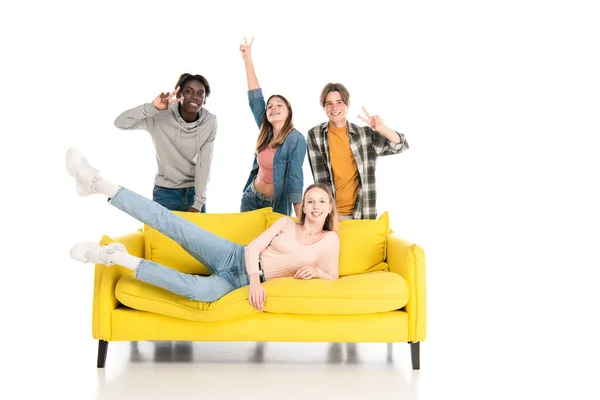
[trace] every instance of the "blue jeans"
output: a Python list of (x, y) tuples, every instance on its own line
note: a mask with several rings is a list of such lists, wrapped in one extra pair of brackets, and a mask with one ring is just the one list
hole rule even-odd
[(241, 201), (240, 212), (250, 211), (273, 206), (273, 197), (265, 195), (257, 191), (254, 186), (254, 182), (251, 182), (246, 190), (243, 194)]
[(148, 260), (142, 260), (134, 275), (136, 279), (162, 288), (193, 300), (207, 302), (215, 301), (231, 291), (249, 284), (249, 278), (246, 270), (244, 254), (244, 246), (227, 240), (208, 231), (177, 215), (161, 205), (125, 188), (121, 187), (115, 196), (109, 199), (110, 204), (127, 213), (141, 222), (151, 226), (181, 245), (183, 249), (207, 267), (213, 275), (203, 276), (182, 273), (176, 270)]
[[(188, 211), (190, 207), (194, 204), (195, 194), (195, 187), (183, 188), (168, 188), (157, 186), (155, 184), (153, 191), (153, 200), (172, 211)], [(206, 213), (206, 204), (203, 204), (200, 212)]]

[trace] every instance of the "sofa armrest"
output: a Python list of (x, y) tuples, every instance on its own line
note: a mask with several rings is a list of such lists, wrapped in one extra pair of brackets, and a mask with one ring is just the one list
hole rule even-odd
[(399, 237), (394, 232), (387, 235), (387, 262), (391, 271), (399, 274), (403, 276), (407, 282), (409, 287), (409, 300), (405, 308), (408, 314), (409, 326), (409, 340), (415, 342), (424, 340), (426, 335), (426, 320), (427, 314), (425, 255), (423, 249), (417, 245)]
[[(108, 266), (96, 264), (95, 269), (92, 324), (93, 336), (95, 339), (108, 341), (111, 339), (112, 311), (118, 307), (119, 303), (115, 295), (115, 288), (117, 283), (121, 276), (133, 272), (130, 270), (120, 266)], [(139, 231), (112, 239), (106, 235), (102, 237), (100, 244), (105, 245), (115, 242), (123, 243), (131, 255), (142, 258), (144, 257), (145, 249), (145, 243), (144, 236), (141, 229)]]

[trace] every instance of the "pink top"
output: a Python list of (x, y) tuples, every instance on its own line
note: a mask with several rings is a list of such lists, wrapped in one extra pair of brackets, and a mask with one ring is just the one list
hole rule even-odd
[(339, 257), (339, 237), (337, 233), (330, 231), (325, 233), (321, 240), (311, 245), (300, 245), (296, 239), (296, 222), (288, 217), (282, 217), (253, 241), (245, 247), (246, 268), (249, 274), (260, 272), (258, 266), (259, 260), (267, 280), (280, 277), (292, 277), (298, 269), (307, 266), (315, 267), (319, 278), (332, 280), (340, 278), (338, 265)]
[(259, 167), (257, 177), (262, 181), (269, 184), (273, 184), (273, 164), (276, 148), (272, 148), (267, 145), (258, 155), (257, 160)]

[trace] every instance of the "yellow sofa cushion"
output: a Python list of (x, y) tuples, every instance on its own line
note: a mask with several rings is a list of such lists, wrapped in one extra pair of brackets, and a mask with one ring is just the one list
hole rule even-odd
[(359, 274), (387, 269), (387, 264), (383, 263), (386, 259), (386, 252), (387, 236), (389, 229), (389, 216), (388, 212), (384, 212), (380, 217), (374, 220), (342, 220), (339, 225), (340, 247), (340, 268), (339, 272), (340, 276)]
[[(378, 219), (372, 220), (344, 220), (339, 223), (340, 251), (339, 266), (339, 275), (344, 276), (364, 273), (387, 269), (387, 264), (384, 263), (386, 259), (386, 253), (387, 235), (389, 231), (389, 216), (388, 212), (384, 212)], [(273, 212), (267, 213), (267, 227), (269, 227), (284, 215)]]
[[(239, 244), (245, 245), (249, 243), (266, 230), (266, 215), (271, 212), (271, 208), (263, 208), (258, 210), (238, 213), (213, 214), (182, 212), (174, 212), (178, 215), (203, 228), (215, 234)], [(145, 246), (145, 258), (185, 273), (208, 275), (209, 272), (204, 265), (195, 259), (173, 240), (150, 226), (144, 224)]]
[[(267, 294), (264, 312), (282, 314), (337, 315), (349, 315), (379, 313), (400, 309), (407, 304), (409, 297), (408, 284), (401, 275), (391, 272), (377, 271), (368, 273), (344, 277), (334, 281), (320, 280), (298, 280), (291, 278), (279, 278), (264, 283)], [(135, 309), (188, 320), (201, 321), (218, 321), (247, 316), (257, 312), (248, 302), (248, 287), (242, 287), (226, 295), (217, 301), (208, 303), (190, 300), (149, 284), (136, 280), (131, 273), (119, 279), (115, 291), (117, 299), (126, 306)]]
[(135, 309), (182, 319), (200, 321), (220, 321), (253, 314), (256, 310), (248, 303), (248, 286), (232, 291), (215, 302), (203, 302), (193, 301), (156, 286), (135, 279), (134, 274), (127, 274), (119, 279), (115, 288), (115, 295), (119, 302), (131, 308)]
[[(407, 304), (409, 297), (408, 285), (404, 278), (398, 274), (379, 270), (374, 272), (342, 277), (337, 280), (312, 279), (307, 281), (290, 278), (281, 278), (265, 282), (265, 287), (269, 301), (265, 303), (265, 311), (274, 313), (303, 314), (317, 315), (321, 314), (334, 315), (365, 314), (387, 312), (402, 308)], [(384, 269), (388, 266), (383, 264), (379, 269)]]

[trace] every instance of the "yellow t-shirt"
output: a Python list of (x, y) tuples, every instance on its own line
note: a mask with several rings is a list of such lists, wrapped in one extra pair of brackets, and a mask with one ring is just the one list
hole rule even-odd
[(358, 191), (359, 180), (357, 166), (350, 147), (350, 142), (348, 134), (348, 124), (343, 128), (336, 128), (329, 123), (328, 130), (328, 138), (334, 183), (336, 188), (336, 205), (338, 214), (343, 215), (352, 215)]

